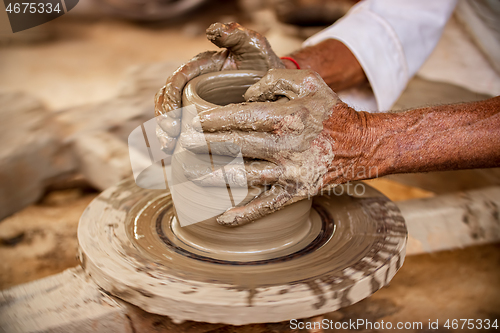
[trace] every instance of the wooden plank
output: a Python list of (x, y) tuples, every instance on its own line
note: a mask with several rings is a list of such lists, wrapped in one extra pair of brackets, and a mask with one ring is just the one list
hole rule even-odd
[(382, 179), (387, 179), (410, 186), (420, 188), (438, 194), (448, 194), (460, 191), (466, 191), (479, 189), (492, 186), (500, 186), (500, 168), (491, 168), (489, 169), (476, 169), (466, 170), (446, 171), (423, 173), (403, 174), (390, 175)]
[(420, 199), (396, 202), (406, 221), (409, 234), (407, 248), (407, 255), (448, 250), (470, 246), (496, 242), (500, 242), (500, 187), (490, 187), (484, 189)]
[(94, 332), (98, 331), (132, 333), (133, 331), (126, 315), (126, 309), (116, 301), (101, 291), (85, 274), (81, 268), (77, 267), (52, 276), (29, 283), (17, 286), (0, 292), (0, 332)]

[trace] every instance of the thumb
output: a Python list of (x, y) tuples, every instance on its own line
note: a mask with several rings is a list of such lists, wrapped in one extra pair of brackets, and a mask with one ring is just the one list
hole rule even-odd
[(217, 22), (211, 25), (206, 31), (207, 38), (215, 45), (221, 48), (235, 48), (240, 44), (245, 43), (248, 36), (247, 30), (237, 23), (230, 23), (226, 24)]
[(226, 48), (236, 55), (243, 55), (251, 53), (259, 53), (268, 57), (273, 56), (278, 59), (279, 59), (272, 50), (270, 45), (265, 37), (254, 31), (243, 27), (239, 24), (234, 22), (232, 23), (213, 23), (206, 31), (207, 37), (212, 43), (221, 48)]

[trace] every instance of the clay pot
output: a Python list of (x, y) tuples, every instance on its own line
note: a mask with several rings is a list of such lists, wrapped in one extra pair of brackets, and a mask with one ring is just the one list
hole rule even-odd
[[(188, 181), (183, 174), (183, 165), (203, 165), (207, 168), (211, 168), (211, 163), (220, 164), (234, 163), (234, 157), (212, 156), (212, 162), (209, 154), (193, 154), (178, 145), (173, 156), (172, 165), (175, 177), (174, 184), (169, 184), (172, 192), (178, 220), (173, 222), (172, 229), (181, 241), (201, 251), (219, 253), (221, 258), (229, 257), (234, 260), (255, 260), (273, 256), (273, 252), (281, 254), (295, 251), (299, 243), (310, 233), (311, 225), (308, 221), (312, 200), (300, 201), (250, 224), (233, 228), (220, 226), (214, 218), (234, 205), (244, 205), (266, 188), (262, 187), (240, 188), (230, 186), (232, 202), (226, 187), (202, 187)], [(264, 73), (247, 71), (225, 71), (202, 75), (189, 82), (183, 93), (183, 132), (197, 113), (221, 105), (244, 102), (243, 96), (248, 87), (257, 82)]]

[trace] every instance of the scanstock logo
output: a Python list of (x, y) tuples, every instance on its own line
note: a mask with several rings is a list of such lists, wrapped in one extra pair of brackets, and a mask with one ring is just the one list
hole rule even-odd
[(6, 10), (12, 30), (14, 33), (38, 26), (61, 16), (68, 12), (78, 4), (79, 0), (44, 0), (40, 1), (26, 0), (4, 0)]

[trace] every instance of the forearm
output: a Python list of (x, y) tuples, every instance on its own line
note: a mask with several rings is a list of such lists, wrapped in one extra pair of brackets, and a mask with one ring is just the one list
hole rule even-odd
[[(358, 85), (367, 81), (364, 71), (354, 55), (344, 44), (337, 40), (333, 39), (328, 39), (316, 45), (304, 48), (294, 52), (290, 56), (298, 62), (301, 69), (311, 69), (318, 73), (329, 86), (335, 91), (349, 88)], [(283, 61), (286, 67), (290, 69), (297, 69), (294, 63), (285, 59)]]
[(390, 174), (437, 171), (493, 167), (500, 166), (500, 97), (495, 97), (484, 101), (422, 108), (400, 113), (368, 114), (368, 135), (371, 148), (367, 153), (367, 162), (378, 167), (380, 176)]

